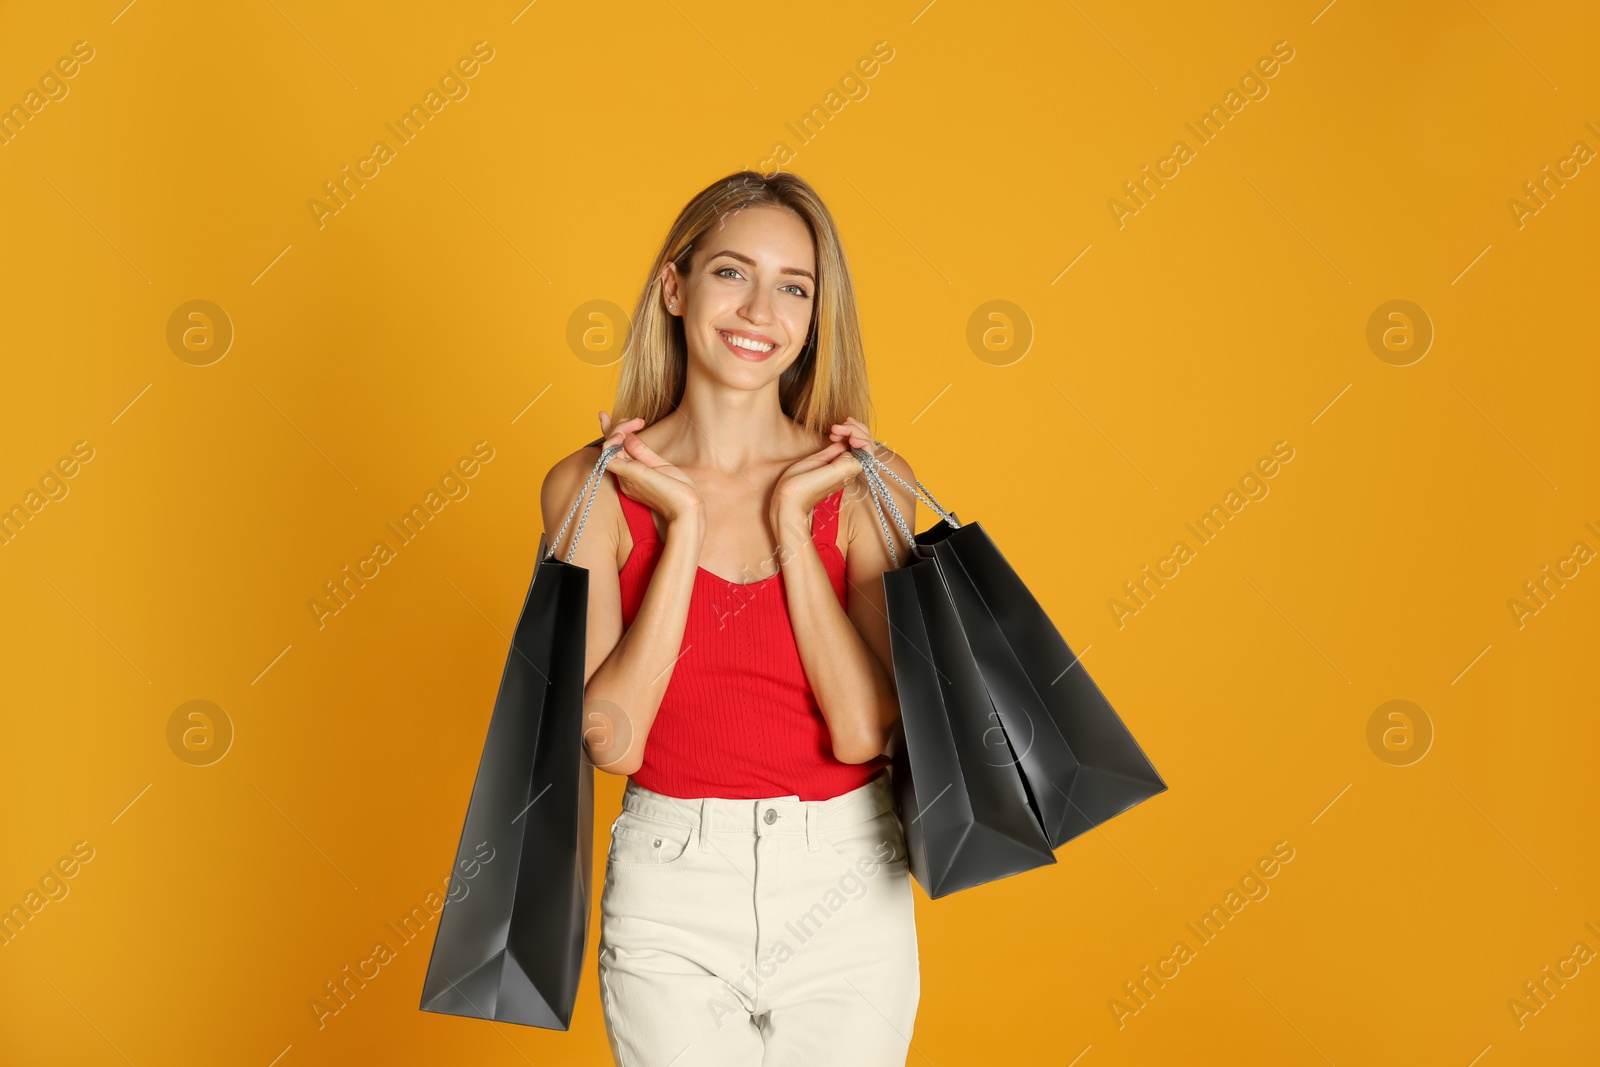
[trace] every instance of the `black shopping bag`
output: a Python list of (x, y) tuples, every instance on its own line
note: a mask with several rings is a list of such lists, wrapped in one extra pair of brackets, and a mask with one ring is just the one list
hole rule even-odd
[[(919, 480), (915, 493), (942, 517), (940, 523), (914, 536), (882, 481), (881, 471), (906, 484), (865, 450), (857, 449), (893, 555), (899, 556), (883, 509), (886, 504), (911, 547), (910, 564), (884, 574), (886, 592), (896, 573), (932, 563), (965, 640), (960, 647), (962, 664), (970, 657), (981, 680), (981, 692), (955, 711), (964, 719), (998, 721), (1026, 788), (1029, 806), (1051, 849), (1168, 788), (1033, 596), (978, 522), (963, 524), (939, 506)], [(1000, 747), (988, 733), (987, 751), (999, 755)], [(900, 678), (900, 646), (895, 646), (897, 686)], [(907, 760), (907, 777), (916, 777), (914, 760)], [(902, 697), (902, 718), (909, 707)]]
[(955, 529), (943, 524), (934, 550), (998, 715), (1015, 749), (1037, 813), (1052, 849), (1163, 791), (1168, 787), (1034, 597), (979, 523), (972, 522)]
[[(565, 561), (554, 558), (547, 531), (541, 534), (535, 572), (511, 642), (461, 835), (452, 884), (437, 929), (420, 1003), (421, 1010), (561, 1030), (569, 1028), (587, 943), (590, 914), (593, 825), (593, 771), (583, 748), (582, 724), (587, 621), (588, 571), (569, 563), (588, 514), (587, 506)], [(558, 545), (573, 514), (618, 448), (605, 449), (554, 541)]]
[(894, 669), (901, 713), (891, 748), (891, 780), (913, 875), (931, 899), (1054, 862), (1055, 857), (1028, 800), (1026, 789), (1003, 729), (992, 715), (980, 712), (989, 702), (984, 683), (933, 555), (916, 546), (907, 565), (883, 573)]

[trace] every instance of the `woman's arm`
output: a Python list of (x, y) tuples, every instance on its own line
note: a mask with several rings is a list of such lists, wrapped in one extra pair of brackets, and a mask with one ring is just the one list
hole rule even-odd
[[(627, 776), (639, 770), (646, 742), (681, 648), (704, 529), (703, 515), (697, 510), (669, 521), (663, 552), (633, 625), (623, 631), (617, 560), (625, 521), (609, 467), (601, 477), (594, 506), (571, 563), (589, 570), (584, 709), (585, 749), (596, 768)], [(547, 534), (553, 538), (600, 455), (599, 446), (584, 448), (560, 461), (547, 475), (541, 489), (541, 509)], [(563, 560), (582, 514), (581, 504), (556, 552)]]
[[(774, 517), (790, 617), (801, 660), (830, 731), (835, 757), (845, 763), (863, 763), (883, 753), (899, 714), (881, 575), (893, 565), (864, 475), (858, 475), (845, 489), (839, 520), (846, 533), (846, 608), (841, 608), (808, 527), (809, 514), (785, 499), (774, 500)], [(915, 497), (888, 477), (885, 481), (908, 524), (915, 530)], [(879, 458), (909, 484), (916, 484), (911, 466), (897, 454)], [(903, 558), (908, 549), (891, 519), (897, 547)]]

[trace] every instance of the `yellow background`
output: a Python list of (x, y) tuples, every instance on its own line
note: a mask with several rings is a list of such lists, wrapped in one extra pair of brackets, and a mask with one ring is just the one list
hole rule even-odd
[[(18, 504), (80, 439), (95, 453), (0, 554), (5, 656), (0, 905), (19, 903), (79, 840), (94, 854), (0, 955), (0, 1062), (86, 1064), (607, 1063), (591, 942), (573, 1028), (563, 1034), (420, 1012), (431, 927), (319, 1030), (308, 1003), (445, 877), (539, 534), (539, 480), (556, 459), (594, 437), (615, 385), (614, 352), (574, 350), (568, 323), (591, 300), (630, 309), (667, 224), (696, 189), (787, 144), (839, 220), (858, 288), (881, 438), (901, 451), (940, 501), (987, 529), (1036, 592), (1171, 788), (1065, 847), (1049, 868), (917, 905), (924, 985), (910, 1063), (1583, 1064), (1600, 1056), (1600, 965), (1592, 961), (1519, 1027), (1507, 1003), (1582, 943), (1600, 952), (1594, 651), (1600, 580), (1591, 561), (1521, 627), (1507, 603), (1581, 541), (1600, 549), (1594, 310), (1600, 178), (1592, 161), (1520, 227), (1507, 203), (1581, 141), (1600, 150), (1593, 11), (1486, 0), (1416, 4), (883, 4), (363, 4), (80, 2), (0, 5), (0, 103), (19, 101), (81, 39), (95, 55), (0, 153), (3, 355), (0, 505)], [(481, 439), (495, 450), (469, 489), (320, 630), (307, 604)], [(307, 205), (481, 39), (495, 51), (455, 100), (320, 229)], [(1108, 605), (1281, 440), (1295, 456), (1142, 610), (1119, 625)], [(1280, 840), (1295, 850), (1268, 887), (1120, 1028), (1107, 1002), (1158, 960)], [(222, 360), (195, 367), (168, 347), (168, 318), (197, 298), (221, 307), (236, 335)], [(1416, 304), (1436, 333), (1424, 358), (1396, 367), (1367, 345), (1368, 318), (1396, 298)], [(191, 699), (217, 704), (234, 734), (223, 759), (196, 767), (168, 739), (173, 713)], [(1186, 130), (1281, 40), (1295, 52), (1212, 144)], [(1415, 703), (1434, 735), (1420, 761), (1368, 744), (1368, 720), (1391, 699)], [(807, 145), (788, 129), (882, 40), (894, 55)], [(1196, 156), (1120, 228), (1107, 204), (1182, 137)], [(998, 299), (1018, 308), (988, 349), (968, 344), (975, 312)], [(596, 874), (623, 782), (597, 775)]]

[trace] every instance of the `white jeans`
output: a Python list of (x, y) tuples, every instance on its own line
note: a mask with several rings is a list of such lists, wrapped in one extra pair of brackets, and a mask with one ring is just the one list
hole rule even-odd
[(802, 801), (795, 796), (760, 799), (680, 799), (626, 784), (622, 813), (613, 825), (602, 898), (598, 972), (605, 1025), (617, 1067), (883, 1067), (905, 1063), (920, 994), (919, 960), (906, 849), (886, 771), (864, 786), (825, 801)]

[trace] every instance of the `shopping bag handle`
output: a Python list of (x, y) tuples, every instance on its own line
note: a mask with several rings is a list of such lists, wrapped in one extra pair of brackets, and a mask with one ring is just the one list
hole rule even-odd
[[(579, 505), (587, 494), (589, 498), (564, 562), (571, 563), (579, 539), (583, 531), (595, 497), (598, 493), (599, 479), (610, 460), (623, 449), (621, 444), (604, 448), (595, 466), (586, 480), (554, 539), (549, 544), (544, 558), (548, 559), (553, 556), (556, 548)], [(603, 438), (591, 443), (591, 445), (598, 444)]]
[(899, 567), (898, 552), (893, 534), (884, 515), (883, 501), (887, 500), (890, 508), (893, 512), (897, 524), (906, 538), (908, 547), (914, 544), (914, 538), (895, 502), (883, 482), (871, 460), (865, 457), (865, 450), (851, 449), (862, 464), (864, 476), (868, 487), (873, 496), (880, 525), (884, 533), (894, 566)]
[(915, 536), (882, 479), (884, 472), (912, 492), (913, 496), (922, 501), (952, 528), (960, 528), (961, 524), (953, 515), (942, 508), (919, 479), (914, 488), (866, 449), (852, 448), (851, 452), (861, 465), (876, 506), (880, 523), (885, 535), (895, 567), (899, 566), (898, 552), (884, 512), (885, 501), (909, 547), (915, 545)]

